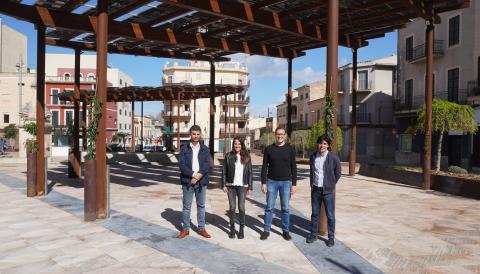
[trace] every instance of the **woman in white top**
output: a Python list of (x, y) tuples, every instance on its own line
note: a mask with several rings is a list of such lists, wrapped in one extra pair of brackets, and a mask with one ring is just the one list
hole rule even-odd
[(239, 219), (240, 226), (238, 234), (239, 239), (244, 239), (245, 211), (245, 199), (246, 195), (250, 194), (252, 189), (252, 166), (250, 156), (246, 149), (243, 141), (239, 137), (234, 137), (232, 145), (232, 151), (225, 156), (225, 160), (223, 164), (222, 181), (222, 185), (223, 191), (227, 194), (229, 201), (230, 232), (229, 235), (230, 238), (235, 238), (235, 224), (236, 201), (238, 197)]

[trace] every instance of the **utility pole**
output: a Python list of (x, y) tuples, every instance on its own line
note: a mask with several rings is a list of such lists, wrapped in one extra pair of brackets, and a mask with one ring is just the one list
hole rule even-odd
[(18, 126), (22, 125), (21, 124), (21, 119), (23, 111), (22, 110), (22, 92), (23, 88), (22, 88), (24, 84), (23, 83), (23, 69), (25, 66), (23, 62), (22, 54), (21, 53), (19, 57), (19, 61), (16, 65), (17, 69), (18, 69), (19, 79), (19, 84), (18, 82), (19, 90), (19, 109)]

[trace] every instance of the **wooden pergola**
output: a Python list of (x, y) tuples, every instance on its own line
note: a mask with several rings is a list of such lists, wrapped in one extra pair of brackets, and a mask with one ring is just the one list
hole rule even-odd
[[(338, 46), (350, 47), (353, 53), (352, 110), (352, 146), (350, 156), (350, 174), (354, 175), (356, 126), (356, 65), (358, 49), (368, 45), (368, 39), (383, 37), (385, 33), (401, 28), (414, 18), (421, 17), (426, 21), (426, 58), (427, 78), (425, 91), (427, 118), (425, 130), (424, 189), (430, 189), (432, 74), (434, 24), (440, 21), (439, 13), (468, 7), (470, 0), (278, 0), (118, 0), (114, 1), (98, 0), (96, 7), (85, 7), (86, 0), (37, 0), (34, 5), (20, 4), (21, 0), (10, 0), (0, 2), (0, 12), (35, 24), (37, 29), (37, 75), (45, 75), (45, 44), (73, 48), (76, 54), (75, 89), (75, 115), (74, 130), (79, 131), (78, 118), (80, 51), (97, 51), (97, 74), (96, 95), (103, 105), (104, 114), (107, 98), (107, 52), (114, 53), (210, 61), (211, 65), (211, 75), (209, 92), (210, 104), (210, 132), (214, 132), (215, 90), (215, 62), (228, 60), (227, 55), (237, 53), (284, 58), (288, 60), (287, 133), (292, 133), (291, 115), (292, 89), (292, 62), (294, 58), (304, 55), (306, 50), (327, 46), (327, 96), (336, 101), (337, 86)], [(97, 137), (97, 166), (96, 213), (98, 219), (106, 218), (106, 191), (105, 118), (103, 114), (100, 124), (100, 132)], [(38, 140), (40, 144), (37, 172), (37, 195), (45, 195), (44, 152), (44, 120), (45, 106), (44, 99), (45, 77), (37, 77), (37, 112)], [(334, 108), (332, 125), (336, 128), (336, 108)], [(336, 141), (334, 137), (332, 150), (336, 151)], [(213, 138), (210, 136), (209, 145), (213, 149)]]

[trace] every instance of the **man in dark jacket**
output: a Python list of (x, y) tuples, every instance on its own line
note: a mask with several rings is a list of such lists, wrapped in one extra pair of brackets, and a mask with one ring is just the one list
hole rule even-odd
[(183, 208), (182, 213), (183, 225), (183, 229), (177, 238), (183, 238), (189, 235), (190, 221), (190, 212), (193, 199), (193, 195), (195, 195), (197, 207), (197, 217), (199, 232), (200, 235), (206, 238), (212, 237), (205, 231), (205, 205), (207, 186), (209, 179), (208, 174), (210, 167), (210, 156), (208, 147), (200, 143), (201, 129), (198, 125), (193, 125), (190, 129), (190, 136), (191, 138), (189, 144), (181, 146), (179, 158), (180, 177), (183, 193)]
[(318, 137), (317, 142), (318, 150), (311, 155), (310, 160), (310, 172), (311, 202), (312, 211), (311, 220), (311, 234), (307, 236), (306, 243), (313, 243), (318, 237), (319, 214), (322, 201), (324, 204), (327, 217), (328, 231), (328, 237), (327, 246), (332, 247), (334, 244), (335, 220), (335, 190), (336, 184), (340, 178), (341, 174), (341, 165), (338, 156), (329, 151), (328, 151), (331, 141), (326, 135)]

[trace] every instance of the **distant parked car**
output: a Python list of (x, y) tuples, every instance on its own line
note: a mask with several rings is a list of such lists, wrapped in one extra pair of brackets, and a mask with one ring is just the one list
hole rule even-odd
[(153, 146), (144, 146), (143, 151), (146, 152), (151, 152), (155, 151), (155, 147)]
[(162, 152), (166, 151), (166, 147), (160, 145), (156, 145), (158, 146), (155, 146), (155, 151), (159, 151)]

